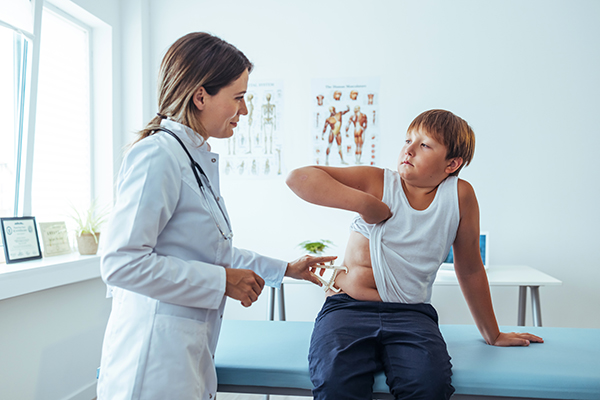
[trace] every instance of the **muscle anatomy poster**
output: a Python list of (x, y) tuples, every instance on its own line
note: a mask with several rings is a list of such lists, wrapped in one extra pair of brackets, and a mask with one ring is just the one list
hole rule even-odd
[(311, 133), (312, 138), (311, 155), (311, 162), (316, 164), (336, 166), (347, 165), (377, 165), (379, 158), (379, 106), (379, 78), (333, 78), (331, 79), (315, 79), (312, 83), (312, 110)]

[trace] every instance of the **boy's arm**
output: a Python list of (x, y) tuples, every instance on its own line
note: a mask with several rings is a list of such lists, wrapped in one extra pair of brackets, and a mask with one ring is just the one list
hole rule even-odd
[(461, 217), (457, 235), (453, 246), (455, 271), (464, 296), (477, 326), (485, 340), (489, 344), (499, 346), (526, 346), (533, 342), (544, 342), (540, 337), (527, 333), (503, 333), (499, 330), (493, 309), (487, 276), (480, 256), (479, 241), (480, 232), (479, 221), (479, 208), (474, 191), (470, 184), (460, 179), (458, 185), (459, 204)]
[(341, 168), (317, 166), (309, 166), (293, 170), (286, 179), (286, 183), (295, 194), (306, 201), (318, 205), (352, 211), (359, 213), (367, 223), (378, 223), (387, 219), (391, 216), (390, 208), (381, 201), (383, 194), (384, 169), (366, 166)]

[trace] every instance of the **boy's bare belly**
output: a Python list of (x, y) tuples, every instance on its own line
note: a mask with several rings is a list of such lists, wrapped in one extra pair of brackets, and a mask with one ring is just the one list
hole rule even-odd
[[(358, 300), (369, 301), (381, 301), (376, 286), (373, 273), (370, 255), (369, 240), (361, 234), (357, 232), (351, 231), (344, 258), (343, 265), (348, 268), (348, 272), (340, 271), (337, 275), (335, 281), (335, 287), (341, 289), (340, 293), (345, 293)], [(334, 291), (330, 290), (326, 292), (327, 297), (336, 294)]]

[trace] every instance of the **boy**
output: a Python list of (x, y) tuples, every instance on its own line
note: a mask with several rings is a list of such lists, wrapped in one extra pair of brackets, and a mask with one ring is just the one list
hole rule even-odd
[(542, 338), (526, 333), (503, 333), (499, 331), (492, 305), (487, 278), (479, 252), (479, 211), (476, 196), (471, 185), (457, 176), (461, 168), (472, 160), (474, 149), (474, 132), (464, 120), (450, 112), (442, 110), (430, 110), (419, 115), (408, 128), (405, 144), (399, 157), (397, 172), (368, 166), (341, 168), (315, 166), (300, 168), (291, 172), (286, 183), (299, 197), (314, 204), (354, 211), (360, 214), (353, 221), (343, 265), (349, 270), (336, 276), (335, 284), (341, 291), (337, 294), (330, 290), (325, 303), (315, 322), (309, 354), (311, 379), (315, 387), (313, 394), (315, 399), (372, 399), (373, 372), (384, 369), (392, 395), (397, 399), (449, 399), (452, 394), (450, 358), (438, 326), (437, 313), (430, 303), (432, 286), (438, 269), (453, 245), (455, 270), (462, 290), (479, 331), (488, 344), (499, 346), (526, 346), (533, 342), (542, 342)]

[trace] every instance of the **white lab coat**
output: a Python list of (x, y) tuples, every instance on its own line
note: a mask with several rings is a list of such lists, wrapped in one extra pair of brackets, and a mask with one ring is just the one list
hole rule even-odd
[[(175, 138), (161, 131), (135, 144), (125, 157), (118, 178), (117, 199), (108, 228), (103, 234), (101, 273), (113, 298), (113, 305), (104, 340), (98, 385), (98, 400), (197, 399), (214, 399), (217, 386), (216, 374), (213, 360), (225, 304), (225, 268), (250, 268), (262, 277), (268, 285), (277, 287), (281, 284), (287, 263), (233, 247), (231, 241), (223, 238), (208, 210), (192, 171), (188, 157)], [(226, 209), (219, 188), (218, 155), (209, 151), (207, 147), (190, 129), (173, 121), (163, 120), (162, 125), (177, 134), (206, 173), (225, 213)]]

